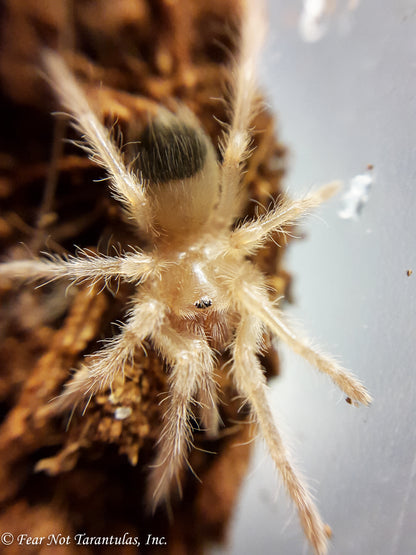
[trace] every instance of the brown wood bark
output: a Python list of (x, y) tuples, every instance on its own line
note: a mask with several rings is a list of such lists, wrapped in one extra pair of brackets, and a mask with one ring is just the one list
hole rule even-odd
[[(68, 415), (54, 416), (47, 402), (57, 395), (84, 355), (98, 349), (100, 340), (118, 332), (112, 323), (122, 318), (133, 288), (123, 285), (114, 292), (56, 282), (41, 288), (4, 281), (0, 283), (1, 318), (0, 437), (0, 530), (42, 536), (57, 532), (71, 537), (83, 531), (89, 536), (137, 536), (145, 543), (148, 534), (167, 538), (167, 546), (141, 547), (140, 552), (200, 553), (208, 542), (223, 540), (249, 460), (251, 430), (222, 365), (227, 355), (222, 356), (217, 370), (221, 384), (222, 414), (225, 426), (217, 440), (209, 440), (195, 429), (195, 447), (189, 460), (201, 483), (189, 471), (183, 475), (183, 496), (172, 500), (170, 508), (149, 516), (143, 502), (147, 470), (161, 426), (160, 395), (167, 391), (165, 366), (149, 346), (147, 356), (139, 350), (124, 379), (92, 400), (84, 414), (74, 413), (67, 427)], [(196, 114), (216, 144), (222, 130), (217, 120), (228, 120), (221, 98), (228, 60), (234, 49), (238, 26), (238, 3), (234, 0), (195, 1), (141, 0), (44, 0), (4, 0), (1, 6), (0, 91), (1, 130), (0, 147), (0, 237), (4, 259), (23, 258), (45, 252), (76, 253), (74, 245), (105, 251), (132, 245), (144, 246), (131, 228), (123, 222), (119, 205), (111, 198), (102, 172), (75, 147), (61, 142), (64, 137), (77, 138), (64, 119), (49, 114), (59, 108), (40, 72), (40, 51), (47, 46), (60, 50), (110, 126), (116, 119), (126, 142), (134, 139), (148, 116), (160, 102), (169, 106), (174, 98), (186, 103)], [(279, 194), (285, 150), (275, 139), (273, 118), (265, 111), (256, 118), (255, 147), (245, 180), (252, 198), (266, 205)], [(289, 280), (281, 265), (282, 250), (272, 243), (257, 256), (278, 296), (288, 290)], [(19, 546), (15, 543), (7, 549), (8, 554), (52, 552), (41, 546)], [(104, 546), (76, 547), (73, 541), (64, 552), (106, 553)], [(277, 357), (272, 349), (263, 362), (269, 374), (277, 374)], [(136, 552), (136, 548), (119, 546), (117, 553)], [(245, 215), (253, 215), (253, 203)]]

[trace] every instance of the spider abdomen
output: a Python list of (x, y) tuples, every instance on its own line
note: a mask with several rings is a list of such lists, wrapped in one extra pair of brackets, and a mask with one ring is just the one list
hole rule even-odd
[(139, 169), (143, 178), (154, 184), (159, 184), (186, 179), (192, 177), (202, 170), (206, 160), (208, 147), (205, 138), (200, 131), (178, 120), (168, 125), (155, 118), (145, 129), (140, 139), (139, 146)]
[(216, 152), (210, 139), (203, 130), (195, 117), (183, 106), (176, 115), (164, 109), (147, 125), (138, 142), (138, 155), (133, 166), (144, 182), (151, 201), (156, 227), (161, 230), (160, 241), (172, 243), (178, 236), (182, 237), (187, 234), (200, 232), (202, 227), (206, 224), (218, 201), (219, 191), (219, 172)]

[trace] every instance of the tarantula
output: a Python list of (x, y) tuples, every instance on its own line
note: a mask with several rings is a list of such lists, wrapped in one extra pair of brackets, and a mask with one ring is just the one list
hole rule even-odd
[(330, 184), (297, 200), (274, 204), (264, 215), (233, 227), (241, 212), (243, 197), (241, 184), (246, 160), (250, 155), (252, 117), (258, 108), (255, 69), (264, 34), (264, 20), (254, 2), (246, 2), (243, 9), (239, 50), (231, 71), (230, 120), (220, 144), (222, 162), (218, 163), (214, 147), (194, 116), (182, 106), (174, 113), (162, 107), (141, 137), (137, 173), (126, 163), (108, 131), (91, 108), (81, 88), (61, 58), (51, 51), (44, 52), (43, 59), (48, 78), (84, 141), (81, 146), (108, 173), (112, 194), (122, 205), (126, 216), (150, 241), (152, 248), (145, 252), (140, 250), (113, 257), (85, 252), (80, 256), (8, 262), (0, 265), (0, 276), (49, 281), (60, 279), (94, 282), (121, 279), (138, 285), (132, 307), (119, 333), (89, 359), (67, 384), (58, 402), (59, 408), (67, 408), (109, 387), (126, 362), (145, 340), (149, 340), (169, 366), (169, 399), (155, 462), (149, 477), (149, 503), (155, 507), (168, 496), (172, 484), (185, 464), (192, 439), (190, 419), (193, 405), (198, 407), (200, 421), (208, 434), (215, 435), (219, 426), (214, 368), (215, 351), (229, 350), (232, 356), (231, 373), (238, 392), (248, 404), (289, 494), (297, 508), (303, 530), (318, 555), (328, 551), (325, 527), (308, 491), (290, 462), (268, 404), (266, 380), (257, 355), (263, 348), (263, 334), (265, 330), (282, 340), (314, 366), (330, 377), (351, 400), (368, 406), (371, 399), (363, 385), (328, 356), (319, 352), (289, 327), (281, 311), (269, 297), (264, 276), (249, 258), (269, 239), (332, 195), (338, 186)]

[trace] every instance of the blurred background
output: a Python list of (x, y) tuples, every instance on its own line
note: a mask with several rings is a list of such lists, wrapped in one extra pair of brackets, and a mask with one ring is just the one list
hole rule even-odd
[[(282, 374), (274, 381), (269, 398), (301, 469), (313, 490), (324, 519), (332, 528), (331, 552), (340, 555), (375, 554), (384, 555), (416, 553), (416, 428), (415, 424), (416, 252), (415, 186), (416, 166), (416, 5), (412, 0), (349, 2), (332, 2), (325, 13), (325, 2), (269, 0), (269, 36), (261, 70), (262, 83), (270, 103), (279, 116), (281, 139), (287, 143), (291, 154), (286, 184), (293, 196), (317, 184), (340, 178), (351, 199), (342, 201), (342, 192), (302, 224), (303, 241), (293, 241), (286, 256), (287, 267), (294, 277), (294, 304), (285, 309), (317, 343), (332, 353), (361, 378), (375, 399), (370, 409), (352, 407), (328, 380), (282, 346)], [(256, 553), (289, 555), (309, 552), (297, 519), (282, 487), (276, 495), (278, 479), (262, 443), (258, 442), (230, 536), (229, 550), (216, 550), (211, 553), (251, 554)], [(351, 193), (350, 180), (360, 175), (362, 189)]]

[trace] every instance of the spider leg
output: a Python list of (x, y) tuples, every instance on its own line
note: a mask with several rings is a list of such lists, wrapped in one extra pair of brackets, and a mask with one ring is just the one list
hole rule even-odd
[(251, 287), (247, 283), (240, 288), (237, 289), (236, 294), (240, 296), (240, 301), (247, 311), (255, 315), (278, 337), (288, 344), (292, 350), (300, 355), (321, 372), (327, 374), (338, 387), (352, 400), (368, 406), (371, 403), (372, 399), (363, 384), (351, 373), (345, 370), (333, 359), (329, 356), (320, 352), (316, 347), (312, 347), (308, 340), (302, 338), (286, 323), (282, 312), (273, 306), (267, 296), (262, 292)]
[(134, 352), (147, 336), (150, 336), (154, 329), (161, 325), (165, 310), (161, 303), (151, 298), (142, 299), (130, 313), (126, 323), (122, 325), (120, 333), (107, 342), (106, 346), (89, 357), (88, 364), (83, 365), (66, 385), (63, 394), (54, 401), (54, 408), (62, 410), (72, 407), (82, 400), (88, 401), (93, 395), (111, 386), (112, 382), (119, 373), (123, 373), (126, 362), (133, 357)]
[(296, 506), (302, 526), (306, 535), (317, 555), (325, 555), (327, 551), (327, 541), (324, 524), (312, 499), (302, 480), (289, 461), (288, 454), (273, 418), (267, 399), (267, 389), (266, 380), (256, 354), (261, 346), (262, 334), (262, 324), (259, 319), (247, 313), (243, 313), (237, 329), (233, 351), (233, 365), (231, 371), (238, 390), (250, 404), (254, 416), (274, 462), (281, 475), (285, 487), (289, 495)]
[(218, 397), (216, 384), (211, 375), (204, 374), (200, 390), (199, 390), (197, 399), (199, 406), (199, 412), (202, 426), (209, 437), (216, 437), (217, 435), (220, 423), (220, 417), (218, 409)]
[(52, 85), (58, 95), (63, 106), (69, 111), (74, 122), (74, 126), (83, 136), (86, 142), (81, 144), (82, 148), (87, 152), (96, 163), (106, 169), (111, 180), (112, 195), (122, 203), (129, 217), (144, 231), (151, 231), (151, 216), (149, 200), (146, 195), (143, 182), (133, 173), (128, 170), (118, 149), (111, 139), (109, 131), (104, 127), (91, 108), (85, 95), (61, 57), (52, 51), (46, 49), (43, 54), (43, 62)]
[(152, 341), (154, 345), (161, 353), (170, 366), (168, 407), (164, 415), (164, 424), (158, 443), (158, 452), (148, 481), (148, 503), (154, 510), (159, 503), (169, 497), (172, 481), (176, 480), (179, 486), (180, 473), (187, 462), (187, 454), (192, 441), (192, 427), (191, 420), (193, 416), (190, 405), (195, 404), (195, 398), (208, 382), (212, 381), (213, 369), (212, 353), (206, 340), (200, 337), (187, 336), (174, 330), (169, 325), (165, 325), (159, 330), (152, 334)]
[(241, 196), (240, 185), (244, 162), (250, 153), (251, 133), (250, 125), (259, 106), (256, 83), (256, 68), (265, 33), (265, 19), (260, 1), (243, 0), (242, 5), (240, 46), (230, 73), (230, 91), (231, 95), (229, 103), (230, 123), (226, 130), (220, 146), (223, 157), (221, 169), (221, 191), (219, 203), (216, 212), (216, 217), (220, 223), (230, 224), (240, 214)]
[(284, 232), (284, 227), (294, 224), (298, 219), (328, 199), (339, 190), (340, 184), (337, 182), (331, 182), (308, 194), (302, 198), (295, 200), (288, 200), (282, 203), (278, 204), (264, 215), (241, 225), (231, 233), (230, 244), (231, 247), (245, 254), (251, 254), (261, 247), (268, 238), (276, 231)]
[(51, 256), (47, 259), (19, 260), (0, 264), (0, 277), (23, 279), (52, 281), (62, 278), (66, 278), (76, 282), (90, 281), (94, 283), (101, 280), (120, 279), (136, 283), (144, 281), (161, 267), (154, 257), (138, 252), (117, 257), (104, 256), (82, 251), (83, 257), (70, 256), (66, 258)]

